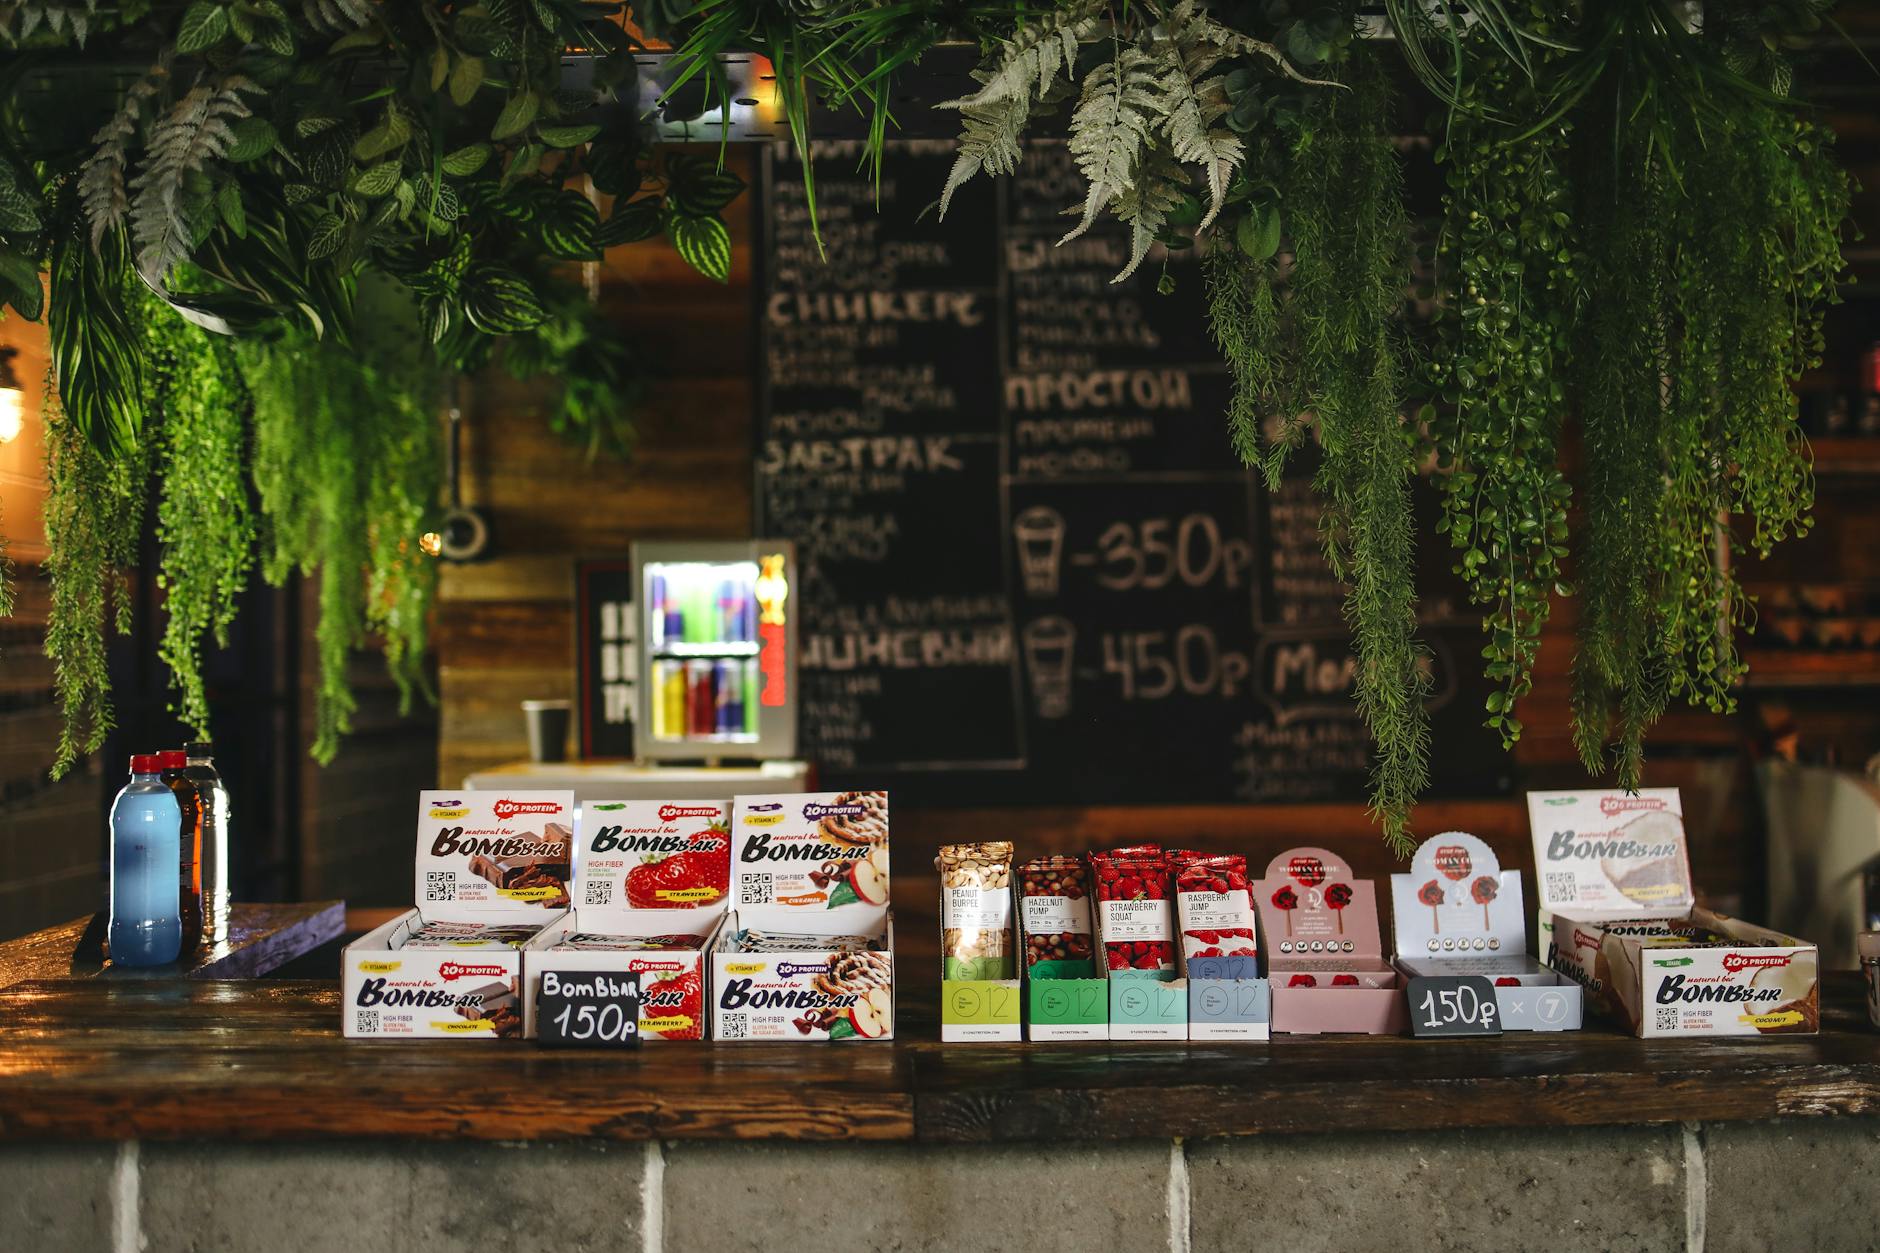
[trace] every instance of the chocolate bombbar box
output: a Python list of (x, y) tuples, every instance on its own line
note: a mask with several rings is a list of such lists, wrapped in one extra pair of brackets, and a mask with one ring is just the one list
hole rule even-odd
[(710, 952), (713, 1040), (827, 1040), (892, 1038), (894, 1018), (892, 915), (889, 906), (889, 809), (886, 791), (741, 796), (734, 800), (732, 824), (732, 910)]
[(1528, 799), (1541, 911), (1539, 940), (1546, 963), (1581, 983), (1593, 1005), (1623, 1022), (1638, 1036), (1701, 1035), (1747, 1036), (1810, 1033), (1819, 1030), (1818, 951), (1813, 944), (1694, 905), (1681, 801), (1677, 789), (1641, 789), (1637, 794), (1600, 790), (1530, 793)]
[(639, 1027), (642, 1041), (704, 1040), (708, 1028), (705, 958), (727, 911), (730, 882), (730, 803), (712, 800), (684, 801), (589, 801), (582, 804), (576, 828), (572, 913), (541, 931), (524, 950), (524, 1034), (536, 1035), (536, 1005), (544, 970), (638, 973), (640, 977)]
[(419, 794), (414, 908), (349, 944), (342, 955), (343, 1034), (350, 1038), (517, 1038), (523, 1033), (522, 948), (567, 912), (573, 853), (574, 801), (571, 791), (494, 792), (428, 791)]

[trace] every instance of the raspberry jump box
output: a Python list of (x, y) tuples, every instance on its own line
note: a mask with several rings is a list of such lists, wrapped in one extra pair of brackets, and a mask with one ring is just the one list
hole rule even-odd
[(1450, 832), (1430, 838), (1417, 849), (1406, 872), (1390, 876), (1398, 966), (1405, 976), (1480, 975), (1493, 984), (1501, 1030), (1555, 1031), (1577, 1029), (1582, 1025), (1582, 993), (1578, 984), (1538, 962), (1527, 952), (1520, 872), (1501, 870), (1495, 854), (1483, 841), (1468, 833)]
[(741, 796), (734, 800), (732, 824), (732, 910), (710, 952), (713, 1040), (827, 1040), (892, 1038), (894, 1021), (893, 934), (889, 897), (889, 809), (886, 791)]
[(731, 806), (727, 801), (589, 801), (583, 805), (576, 827), (573, 911), (541, 932), (524, 951), (524, 1034), (532, 1039), (537, 1033), (536, 1008), (544, 970), (640, 974), (639, 1032), (642, 1040), (704, 1040), (707, 1031), (705, 959), (729, 904)]
[(419, 797), (414, 908), (347, 945), (342, 959), (343, 1033), (347, 1038), (516, 1038), (522, 1033), (521, 948), (564, 914), (570, 902), (574, 801), (571, 791), (496, 792), (424, 791)]
[(1813, 1033), (1819, 1030), (1818, 949), (1808, 942), (1695, 906), (1680, 797), (1676, 789), (1642, 789), (1635, 794), (1600, 790), (1530, 793), (1528, 799), (1541, 911), (1540, 939), (1547, 964), (1581, 983), (1592, 1003), (1623, 1022), (1638, 1036), (1752, 1036)]
[(1271, 1031), (1300, 1034), (1339, 1033), (1396, 1034), (1409, 1029), (1402, 976), (1384, 957), (1374, 884), (1353, 878), (1349, 865), (1328, 850), (1303, 846), (1278, 855), (1268, 864), (1264, 877), (1252, 886), (1271, 985)]

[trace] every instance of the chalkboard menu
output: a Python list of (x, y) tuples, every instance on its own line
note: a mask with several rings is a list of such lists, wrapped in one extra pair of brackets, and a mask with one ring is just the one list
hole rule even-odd
[[(1308, 459), (1273, 493), (1237, 463), (1224, 431), (1230, 381), (1207, 332), (1202, 276), (1192, 252), (1152, 256), (1128, 281), (1112, 282), (1129, 257), (1123, 231), (1103, 228), (1058, 247), (1083, 182), (1061, 142), (1032, 143), (1016, 177), (968, 183), (941, 222), (932, 207), (956, 152), (950, 140), (893, 142), (879, 183), (859, 168), (859, 143), (818, 145), (816, 191), (826, 262), (813, 239), (799, 163), (786, 146), (767, 155), (761, 321), (765, 349), (757, 457), (758, 534), (794, 540), (800, 564), (802, 750), (832, 786), (888, 786), (921, 803), (1223, 802), (1362, 798), (1369, 764), (1368, 738), (1350, 697), (1353, 663), (1340, 610), (1343, 592), (1321, 559)], [(1478, 725), (1479, 693), (1458, 693), (1456, 659), (1477, 654), (1474, 624), (1426, 623), (1436, 663), (1440, 791), (1500, 791), (1498, 751)]]

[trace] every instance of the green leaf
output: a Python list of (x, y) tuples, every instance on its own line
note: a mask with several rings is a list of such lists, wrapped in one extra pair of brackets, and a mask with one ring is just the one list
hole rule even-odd
[(449, 51), (440, 44), (434, 49), (431, 57), (429, 89), (433, 94), (445, 86), (451, 67)]
[(485, 264), (473, 267), (464, 280), (465, 312), (474, 326), (488, 334), (498, 335), (518, 333), (540, 324), (546, 317), (545, 309), (532, 287), (513, 271), (501, 266)]
[(326, 211), (316, 221), (309, 235), (307, 253), (308, 259), (320, 259), (336, 253), (344, 241), (346, 233), (346, 223), (335, 214)]
[(202, 51), (218, 43), (228, 35), (230, 28), (228, 11), (222, 6), (205, 0), (198, 0), (184, 12), (179, 26), (175, 44), (176, 51), (184, 54)]
[(723, 222), (715, 217), (695, 217), (678, 214), (668, 214), (664, 229), (677, 254), (702, 275), (720, 282), (728, 281), (731, 256), (729, 233)]
[(476, 143), (455, 150), (442, 158), (441, 166), (444, 173), (452, 176), (461, 177), (474, 174), (486, 164), (494, 150), (490, 144)]
[(266, 118), (252, 116), (238, 119), (230, 125), (236, 139), (228, 151), (228, 158), (236, 163), (255, 160), (273, 151), (278, 138), (273, 126)]
[(828, 1039), (832, 1041), (854, 1037), (856, 1033), (851, 1020), (847, 1018), (838, 1020), (830, 1026), (828, 1033)]
[(590, 202), (576, 191), (568, 190), (557, 194), (538, 219), (537, 228), (545, 250), (555, 257), (571, 260), (597, 259), (596, 238), (600, 224), (598, 213)]
[(230, 30), (243, 44), (254, 41), (254, 26), (250, 15), (240, 7), (225, 10)]
[(43, 312), (44, 302), (44, 290), (40, 281), (37, 268), (32, 262), (8, 249), (0, 249), (0, 294), (28, 321), (37, 321)]
[(538, 126), (536, 132), (542, 142), (553, 148), (573, 148), (590, 141), (599, 134), (602, 128), (598, 123), (584, 125)]
[(643, 241), (659, 232), (662, 203), (660, 196), (649, 196), (623, 204), (616, 203), (612, 215), (600, 226), (595, 235), (595, 245), (604, 251), (615, 246)]
[(733, 201), (744, 189), (744, 181), (732, 172), (717, 168), (707, 159), (695, 159), (680, 164), (668, 163), (670, 178), (668, 197), (690, 216), (705, 216), (715, 214)]
[(352, 180), (352, 190), (362, 195), (376, 197), (389, 193), (398, 184), (402, 164), (397, 161), (385, 161), (357, 173)]
[(476, 56), (465, 56), (456, 61), (450, 73), (448, 82), (450, 99), (460, 107), (468, 105), (484, 81), (485, 69), (483, 60)]
[(512, 96), (506, 103), (491, 131), (491, 139), (500, 140), (513, 137), (519, 134), (533, 122), (539, 111), (541, 100), (533, 91), (525, 91)]
[(295, 121), (294, 132), (297, 138), (305, 139), (316, 136), (339, 125), (340, 120), (336, 117), (320, 115), (309, 115)]
[(246, 215), (239, 185), (231, 178), (222, 184), (217, 192), (216, 205), (218, 213), (231, 232), (238, 237), (246, 237)]
[(1273, 256), (1278, 250), (1281, 237), (1281, 218), (1276, 206), (1269, 204), (1250, 206), (1248, 213), (1242, 217), (1236, 228), (1236, 244), (1244, 254), (1255, 261), (1263, 261)]
[(857, 903), (860, 899), (849, 882), (843, 881), (836, 884), (829, 894), (827, 907), (832, 909), (845, 905)]
[(409, 140), (409, 125), (399, 112), (389, 111), (381, 123), (360, 137), (353, 146), (352, 155), (361, 162), (373, 161), (402, 147)]

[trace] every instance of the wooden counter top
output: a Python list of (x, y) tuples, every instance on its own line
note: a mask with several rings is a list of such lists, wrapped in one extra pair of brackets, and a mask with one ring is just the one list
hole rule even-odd
[(1830, 976), (1821, 1035), (1770, 1040), (1637, 1040), (1602, 1026), (1576, 1033), (1448, 1042), (1366, 1037), (1282, 1037), (1265, 1044), (938, 1044), (930, 1013), (904, 1006), (903, 1040), (887, 1045), (649, 1045), (634, 1053), (542, 1050), (528, 1043), (344, 1041), (339, 1034), (338, 988), (333, 982), (164, 980), (24, 982), (0, 993), (0, 1139), (221, 1138), (251, 1140), (373, 1136), (522, 1140), (566, 1137), (954, 1141), (1192, 1136), (1353, 1130), (1711, 1121), (1880, 1112), (1880, 1035), (1868, 1027), (1852, 976)]

